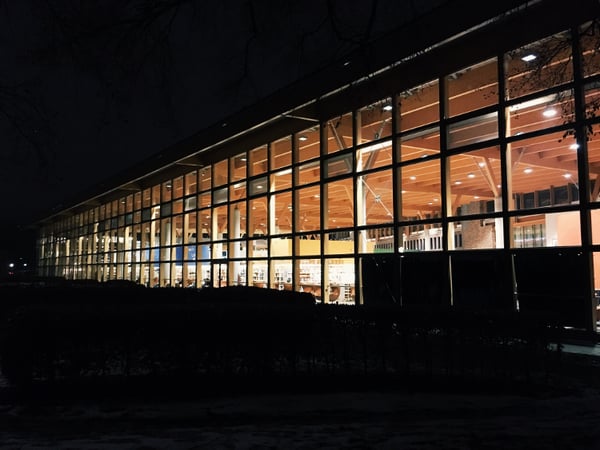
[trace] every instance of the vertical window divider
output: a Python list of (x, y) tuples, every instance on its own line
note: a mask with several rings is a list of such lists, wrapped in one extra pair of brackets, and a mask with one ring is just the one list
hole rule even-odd
[(449, 249), (449, 241), (450, 237), (449, 233), (448, 210), (448, 202), (452, 200), (448, 198), (449, 189), (447, 185), (448, 181), (447, 164), (447, 144), (448, 140), (447, 113), (448, 108), (447, 89), (447, 78), (444, 76), (439, 79), (438, 85), (439, 111), (440, 143), (440, 178), (442, 233), (444, 237), (442, 241), (442, 252), (447, 262), (447, 278), (449, 290), (447, 297), (448, 304), (453, 306), (453, 292), (451, 263)]
[[(295, 290), (300, 287), (300, 272), (299, 268), (300, 260), (300, 252), (299, 243), (297, 237), (297, 216), (298, 212), (297, 183), (297, 176), (295, 168), (295, 165), (297, 149), (295, 135), (291, 135), (291, 140), (291, 181), (291, 202), (292, 206), (291, 223), (292, 255), (292, 271), (293, 289)], [(271, 143), (268, 147), (271, 148)]]
[(440, 77), (438, 84), (439, 112), (440, 146), (440, 169), (441, 203), (442, 234), (444, 238), (442, 242), (442, 251), (447, 254), (449, 247), (448, 243), (450, 237), (448, 233), (449, 228), (448, 223), (448, 190), (446, 185), (447, 181), (447, 168), (446, 159), (447, 137), (447, 126), (446, 122), (447, 100), (446, 77)]
[(356, 255), (359, 255), (360, 240), (359, 233), (357, 229), (358, 207), (359, 203), (358, 194), (358, 187), (359, 179), (357, 169), (357, 153), (356, 149), (358, 136), (357, 129), (357, 111), (355, 108), (352, 112), (352, 174), (354, 187), (353, 192), (354, 198), (353, 213), (354, 217), (353, 224), (353, 240), (354, 256), (355, 278), (355, 296), (354, 301), (356, 306), (362, 302), (362, 293), (358, 286), (362, 286), (362, 277), (360, 269), (360, 258)]
[(508, 212), (510, 210), (509, 205), (512, 195), (508, 193), (513, 191), (509, 186), (507, 157), (508, 147), (506, 137), (507, 131), (506, 108), (506, 70), (504, 54), (500, 53), (498, 56), (498, 63), (497, 67), (498, 75), (498, 129), (500, 152), (500, 157), (502, 193), (501, 203), (502, 207), (502, 219), (503, 247), (506, 251), (510, 251), (512, 239), (512, 233), (510, 219)]
[(325, 255), (325, 239), (326, 233), (324, 232), (326, 220), (326, 214), (328, 219), (328, 213), (326, 212), (327, 204), (326, 194), (328, 190), (325, 188), (326, 182), (325, 171), (326, 173), (326, 164), (321, 164), (324, 160), (324, 155), (326, 154), (325, 145), (327, 142), (327, 122), (319, 121), (319, 171), (320, 175), (319, 184), (319, 197), (320, 209), (319, 220), (320, 222), (318, 234), (320, 237), (319, 242), (320, 248), (321, 274), (321, 278), (320, 282), (321, 286), (321, 302), (325, 304), (328, 299), (328, 284), (325, 282), (328, 275), (328, 271), (325, 266), (326, 262)]
[(593, 263), (593, 255), (592, 246), (593, 242), (591, 218), (590, 203), (589, 174), (587, 129), (585, 121), (585, 88), (583, 78), (583, 67), (581, 59), (581, 53), (579, 27), (572, 27), (571, 32), (571, 46), (574, 80), (573, 90), (575, 111), (575, 137), (579, 144), (577, 151), (577, 160), (579, 195), (579, 207), (582, 254), (586, 259), (585, 267), (586, 273), (584, 278), (588, 282), (585, 290), (589, 307), (585, 309), (586, 321), (586, 328), (592, 330), (596, 329), (596, 308)]
[(400, 116), (398, 96), (398, 92), (394, 92), (392, 96), (392, 170), (392, 206), (393, 218), (392, 216), (393, 243), (394, 247), (393, 254), (397, 254), (400, 246), (400, 239), (397, 225), (400, 214), (398, 202), (399, 202), (399, 186), (400, 186), (398, 174), (399, 153), (398, 144), (399, 139), (398, 136), (399, 126), (398, 121)]

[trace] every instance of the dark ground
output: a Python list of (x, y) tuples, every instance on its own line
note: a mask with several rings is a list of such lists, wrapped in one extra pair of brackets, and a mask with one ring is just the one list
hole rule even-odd
[(159, 385), (136, 383), (129, 385), (117, 384), (108, 389), (104, 386), (69, 386), (39, 387), (24, 396), (5, 385), (0, 391), (0, 448), (5, 449), (385, 449), (528, 449), (600, 449), (600, 356), (564, 353), (563, 371), (554, 373), (545, 385), (532, 385), (525, 382), (507, 386), (483, 380), (406, 380), (404, 385), (378, 380), (331, 380), (318, 386), (297, 385), (253, 391), (249, 386), (228, 387), (222, 382), (219, 389), (193, 383), (161, 390)]

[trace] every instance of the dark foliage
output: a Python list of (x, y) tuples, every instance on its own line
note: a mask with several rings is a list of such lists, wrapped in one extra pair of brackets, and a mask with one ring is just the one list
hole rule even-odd
[(337, 379), (384, 376), (404, 379), (429, 377), (491, 379), (507, 382), (548, 380), (558, 353), (550, 350), (550, 342), (557, 339), (550, 318), (514, 313), (400, 308), (396, 306), (347, 306), (315, 304), (311, 294), (241, 287), (210, 289), (78, 288), (6, 288), (2, 325), (1, 366), (3, 375), (13, 384), (23, 387), (41, 383), (78, 382), (85, 380), (104, 380), (159, 379), (166, 384), (181, 379), (214, 380), (204, 385), (208, 391), (219, 384), (234, 380)]

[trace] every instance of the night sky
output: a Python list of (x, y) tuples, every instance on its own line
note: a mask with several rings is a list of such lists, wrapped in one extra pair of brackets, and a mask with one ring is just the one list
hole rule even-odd
[[(31, 225), (65, 206), (98, 183), (117, 174), (210, 125), (265, 98), (269, 94), (315, 72), (438, 5), (445, 0), (412, 1), (382, 0), (309, 1), (277, 0), (172, 1), (110, 0), (96, 2), (23, 0), (18, 2), (3, 2), (0, 7), (0, 50), (3, 62), (0, 77), (0, 179), (3, 201), (1, 255), (31, 254)], [(22, 231), (15, 240), (15, 229)]]

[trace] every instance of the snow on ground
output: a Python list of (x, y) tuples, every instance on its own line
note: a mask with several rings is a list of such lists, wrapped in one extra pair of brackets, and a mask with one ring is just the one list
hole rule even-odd
[(526, 449), (600, 449), (600, 397), (598, 391), (580, 392), (575, 395), (536, 396), (434, 393), (420, 392), (370, 392), (245, 395), (241, 394), (188, 401), (156, 402), (148, 401), (122, 402), (116, 401), (43, 405), (2, 405), (0, 409), (0, 448), (5, 449), (316, 449)]
[(461, 392), (444, 389), (396, 389), (376, 388), (340, 392), (268, 393), (222, 393), (191, 398), (153, 399), (134, 396), (44, 402), (34, 401), (17, 401), (6, 394), (8, 388), (0, 382), (0, 449), (148, 450), (153, 449), (406, 449), (433, 450), (466, 449), (478, 450), (600, 449), (600, 381), (597, 376), (600, 359), (596, 355), (588, 362), (595, 370), (582, 374), (578, 365), (573, 372), (575, 389), (545, 390), (513, 392), (461, 388)]

